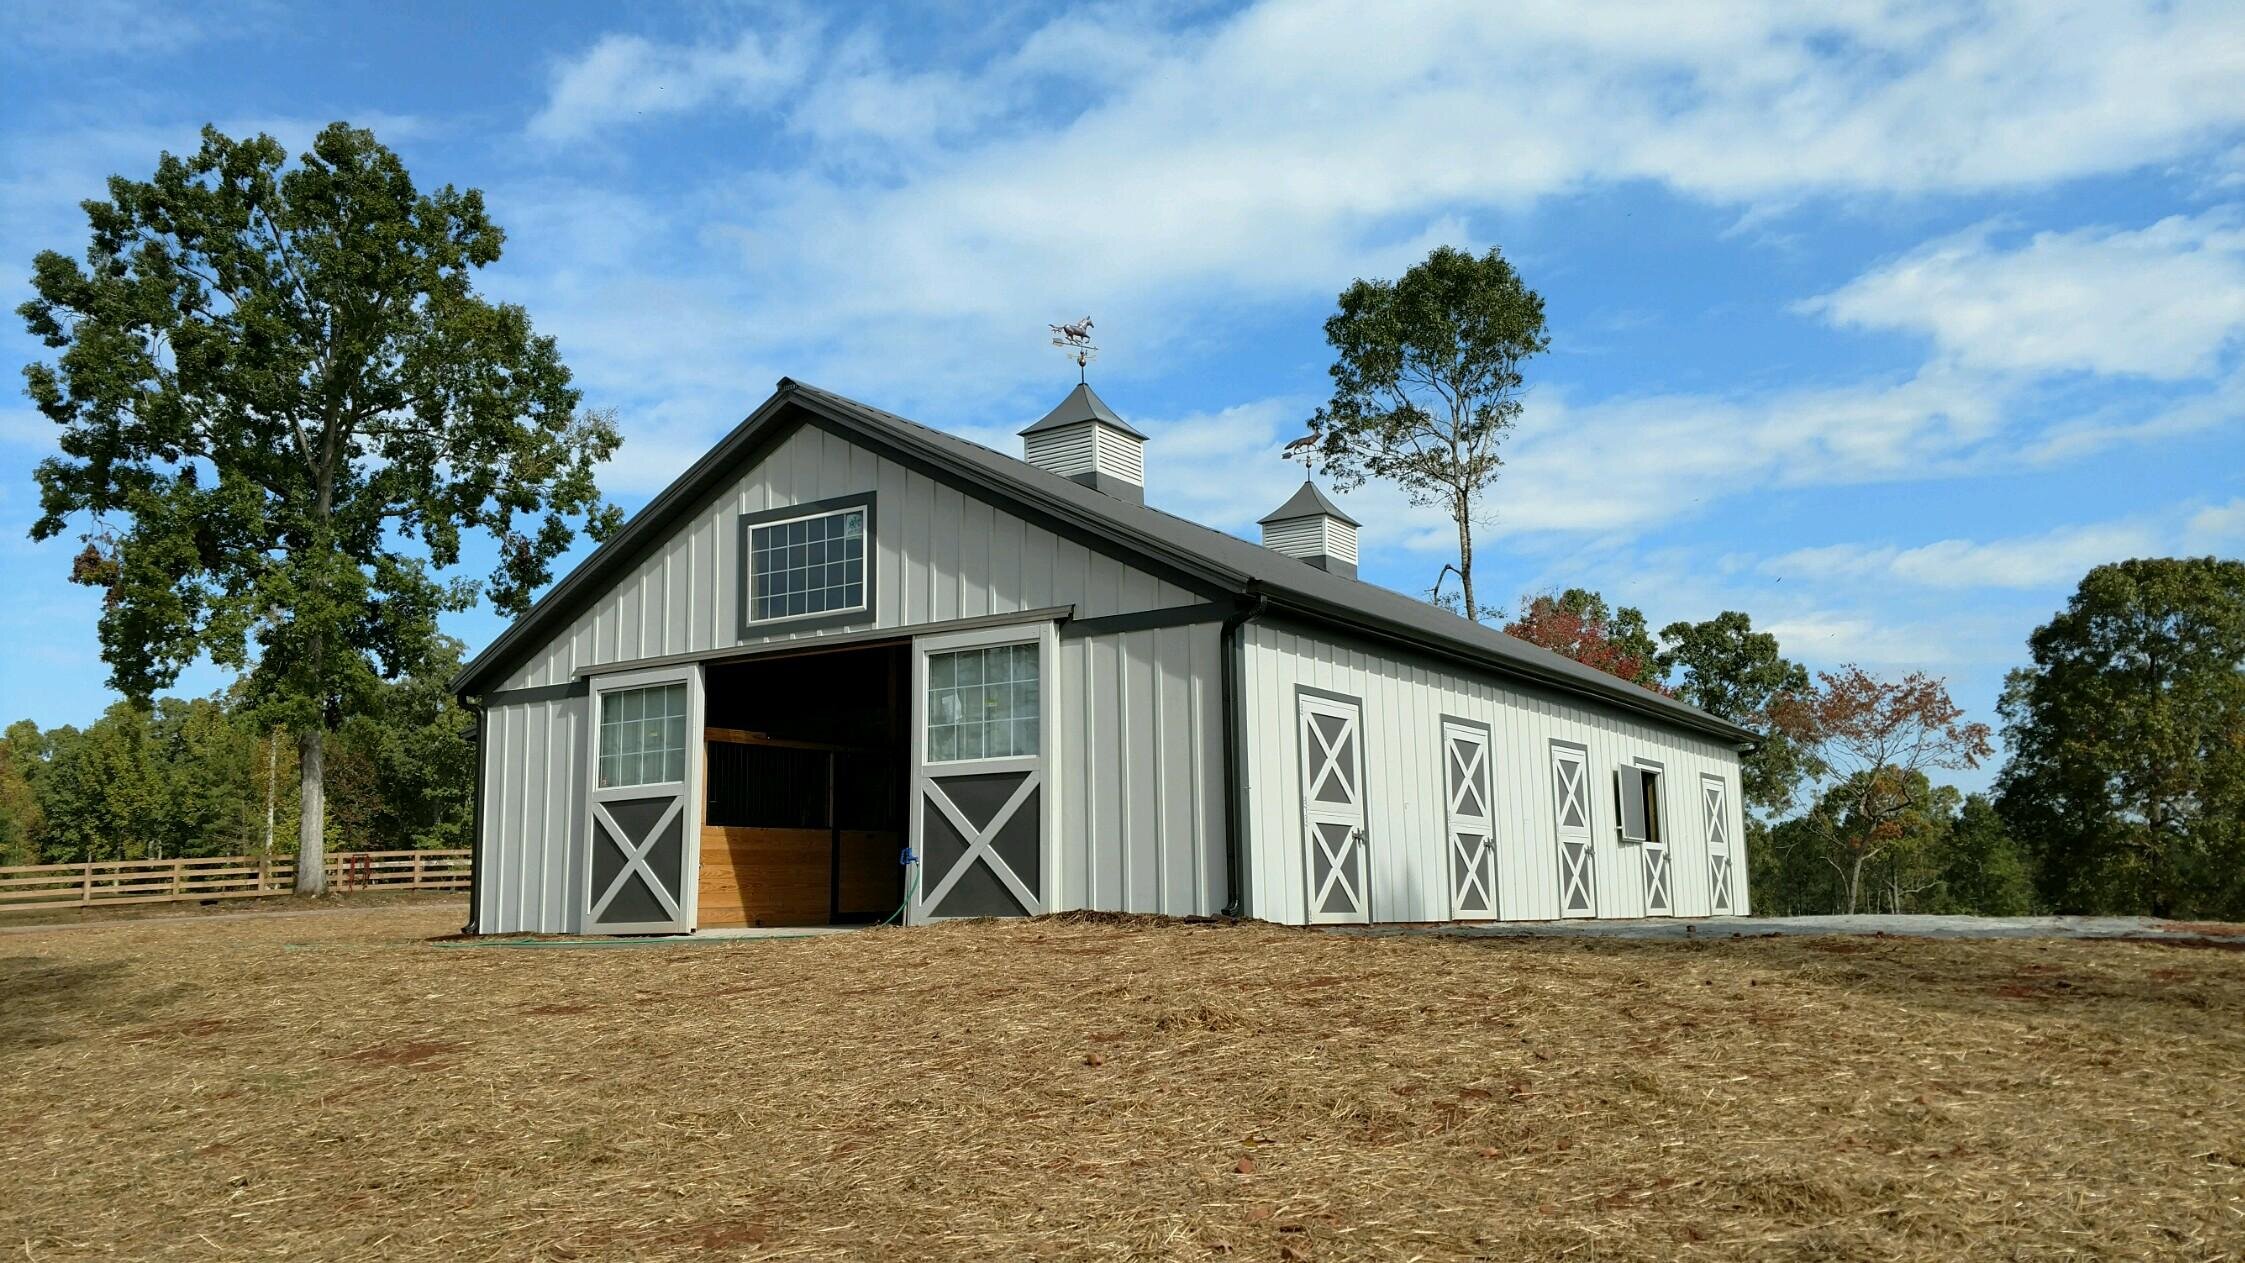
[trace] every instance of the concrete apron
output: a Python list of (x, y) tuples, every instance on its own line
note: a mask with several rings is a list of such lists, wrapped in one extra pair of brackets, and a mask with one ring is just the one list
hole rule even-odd
[(2200, 923), (2179, 923), (2141, 917), (1984, 917), (1941, 915), (1880, 915), (1860, 914), (1789, 917), (1727, 917), (1414, 924), (1330, 927), (1334, 932), (1369, 936), (1424, 935), (1459, 937), (1592, 937), (1655, 940), (1677, 940), (1789, 935), (1809, 936), (1878, 935), (1940, 939), (2100, 939), (2150, 941), (2231, 942), (2245, 948), (2245, 925), (2213, 927)]

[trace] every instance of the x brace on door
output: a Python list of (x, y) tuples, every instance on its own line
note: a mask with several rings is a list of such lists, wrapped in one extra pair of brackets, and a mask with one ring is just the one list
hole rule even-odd
[(1314, 714), (1305, 726), (1317, 744), (1320, 763), (1307, 791), (1310, 801), (1322, 801), (1320, 794), (1329, 778), (1338, 780), (1345, 802), (1353, 806), (1359, 801), (1358, 788), (1343, 769), (1343, 753), (1349, 746), (1349, 738), (1356, 725), (1353, 719), (1343, 719), (1334, 737), (1329, 742), (1316, 719), (1322, 717)]
[(597, 924), (609, 905), (624, 888), (635, 873), (641, 874), (648, 888), (672, 918), (679, 918), (681, 913), (678, 903), (647, 861), (648, 855), (667, 827), (684, 808), (685, 798), (676, 797), (638, 843), (629, 840), (610, 814), (607, 802), (595, 802), (595, 820), (625, 857), (625, 864), (603, 893), (593, 903), (588, 920)]
[(941, 779), (931, 781), (927, 798), (970, 844), (951, 869), (923, 899), (928, 908), (939, 907), (943, 899), (975, 863), (984, 863), (1031, 916), (1043, 912), (1038, 894), (1020, 880), (993, 847), (997, 835), (1035, 791), (1042, 779), (1037, 775), (1027, 775), (984, 827), (976, 828), (944, 792)]

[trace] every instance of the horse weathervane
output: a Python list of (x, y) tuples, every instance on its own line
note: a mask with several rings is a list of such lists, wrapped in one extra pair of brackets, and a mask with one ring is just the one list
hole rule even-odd
[(1079, 366), (1079, 381), (1085, 380), (1088, 363), (1095, 357), (1099, 348), (1091, 343), (1092, 318), (1087, 316), (1077, 322), (1048, 325), (1053, 335), (1052, 344), (1067, 351)]

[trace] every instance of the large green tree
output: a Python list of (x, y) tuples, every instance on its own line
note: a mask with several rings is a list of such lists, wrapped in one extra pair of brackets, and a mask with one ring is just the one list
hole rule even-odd
[(164, 857), (163, 807), (151, 772), (148, 745), (148, 709), (141, 704), (121, 699), (109, 706), (100, 719), (83, 730), (67, 726), (48, 732), (49, 759), (38, 780), (39, 801), (45, 818), (44, 858), (49, 862), (116, 861)]
[(456, 639), (442, 637), (427, 665), (384, 689), (369, 713), (351, 718), (340, 733), (340, 752), (351, 774), (351, 786), (338, 803), (338, 834), (372, 850), (466, 848), (469, 841), (475, 771), (472, 716), (451, 696), (446, 683), (460, 669), (462, 645)]
[(1756, 732), (1760, 742), (1741, 758), (1742, 792), (1747, 806), (1765, 814), (1788, 808), (1802, 779), (1814, 770), (1787, 733), (1771, 722), (1776, 709), (1783, 701), (1808, 694), (1812, 688), (1805, 667), (1784, 657), (1774, 634), (1755, 631), (1747, 613), (1727, 610), (1702, 622), (1674, 621), (1662, 629), (1658, 667), (1682, 701)]
[(1931, 911), (1971, 913), (1994, 916), (2025, 915), (2035, 910), (2035, 896), (2032, 868), (2017, 840), (2012, 836), (1990, 798), (1978, 793), (1965, 797), (1953, 822), (1949, 825), (1940, 859), (1941, 900)]
[(162, 155), (150, 180), (110, 179), (107, 200), (84, 203), (93, 234), (82, 261), (49, 251), (34, 261), (34, 297), (19, 309), (32, 333), (59, 354), (25, 369), (30, 398), (61, 430), (59, 455), (40, 464), (42, 540), (88, 521), (72, 578), (106, 590), (99, 635), (114, 685), (129, 697), (146, 699), (199, 656), (245, 671), (251, 702), (298, 739), (301, 791), (299, 889), (320, 888), (325, 735), (369, 706), (376, 684), (426, 663), (441, 613), (470, 605), (480, 585), (455, 575), (465, 533), (486, 532), (498, 543), (485, 594), (501, 612), (519, 612), (581, 526), (602, 535), (618, 516), (600, 501), (592, 474), (619, 441), (606, 416), (578, 414), (579, 395), (550, 338), (537, 335), (521, 307), (484, 300), (472, 286), (473, 272), (499, 259), (503, 237), (475, 190), (419, 190), (399, 159), (366, 131), (338, 123), (323, 130), (295, 166), (270, 136), (238, 141), (207, 128), (194, 156)]
[(1455, 524), (1459, 547), (1457, 571), (1465, 616), (1478, 619), (1485, 613), (1475, 598), (1472, 527), (1482, 514), (1480, 500), (1502, 468), (1499, 447), (1520, 413), (1524, 361), (1548, 348), (1543, 301), (1495, 247), (1481, 257), (1444, 245), (1396, 280), (1355, 280), (1342, 294), (1324, 329), (1335, 354), (1332, 397), (1308, 422), (1323, 468), (1344, 488), (1375, 478), (1397, 482), (1415, 503), (1441, 506)]
[(2032, 665), (2011, 674), (2001, 705), (2011, 757), (1998, 781), (1999, 808), (2015, 834), (2034, 852), (2043, 899), (2060, 912), (2104, 912), (2245, 919), (2245, 560), (2206, 558), (2133, 560), (2097, 567), (2084, 577), (2066, 608), (2029, 638)]
[(0, 739), (0, 867), (39, 863), (45, 824), (44, 813), (39, 804), (34, 778), (44, 770), (46, 740), (35, 724), (27, 720), (10, 724)]

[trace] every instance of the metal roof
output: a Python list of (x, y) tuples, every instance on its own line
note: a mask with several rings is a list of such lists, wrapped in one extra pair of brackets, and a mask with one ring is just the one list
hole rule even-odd
[(1100, 422), (1141, 440), (1147, 437), (1123, 420), (1085, 383), (1079, 383), (1060, 404), (1038, 421), (1018, 432), (1024, 436), (1090, 421)]
[(1719, 717), (1390, 589), (1311, 566), (1291, 556), (1153, 508), (1106, 495), (1006, 454), (815, 387), (782, 377), (773, 396), (607, 541), (462, 670), (451, 686), (456, 693), (472, 695), (519, 652), (535, 645), (662, 537), (668, 526), (713, 492), (759, 444), (792, 429), (794, 422), (812, 418), (966, 483), (1035, 517), (1060, 522), (1128, 549), (1160, 567), (1198, 579), (1203, 588), (1267, 600), (1272, 608), (1301, 619), (1408, 646), (1518, 679), (1581, 695), (1669, 724), (1742, 744), (1758, 740), (1754, 733)]
[(1310, 480), (1306, 478), (1302, 486), (1280, 507), (1260, 519), (1258, 525), (1321, 516), (1330, 517), (1351, 526), (1362, 525), (1347, 514)]

